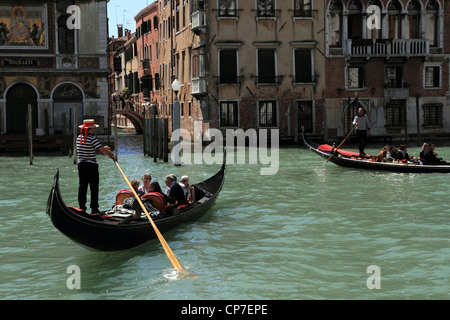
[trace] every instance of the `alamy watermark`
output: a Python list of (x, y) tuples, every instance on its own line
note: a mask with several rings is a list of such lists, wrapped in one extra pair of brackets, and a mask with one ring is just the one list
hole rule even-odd
[(368, 29), (372, 30), (375, 29), (380, 30), (381, 28), (381, 8), (376, 5), (369, 5), (367, 8), (367, 19), (366, 24)]
[(381, 270), (379, 266), (375, 265), (372, 265), (367, 268), (366, 273), (370, 273), (371, 274), (368, 278), (366, 282), (367, 288), (371, 290), (374, 289), (381, 289)]
[(68, 267), (66, 273), (68, 274), (72, 274), (67, 278), (66, 283), (66, 285), (69, 290), (72, 290), (77, 289), (77, 290), (81, 289), (81, 270), (79, 266), (75, 265), (72, 265)]
[(81, 29), (81, 11), (79, 6), (75, 5), (72, 5), (67, 8), (66, 13), (70, 13), (70, 17), (67, 20), (67, 28), (71, 30), (76, 29)]
[[(202, 137), (202, 139), (192, 139), (191, 133), (185, 129), (178, 129), (173, 132), (172, 137), (174, 144), (171, 154), (172, 161), (176, 164), (221, 164), (223, 161), (223, 148), (226, 147), (226, 160), (227, 164), (237, 164), (262, 165), (260, 172), (261, 175), (274, 175), (278, 173), (279, 167), (279, 129), (249, 129), (245, 131), (242, 129), (225, 129), (225, 138), (219, 129), (208, 129), (202, 133), (202, 121), (194, 121), (194, 137)], [(205, 147), (203, 147), (203, 142), (211, 142)]]

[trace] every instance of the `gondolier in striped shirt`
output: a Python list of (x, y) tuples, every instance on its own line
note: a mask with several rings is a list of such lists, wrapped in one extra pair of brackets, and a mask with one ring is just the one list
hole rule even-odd
[(99, 173), (98, 164), (96, 160), (96, 151), (98, 150), (112, 159), (115, 160), (114, 154), (110, 152), (110, 147), (102, 145), (96, 136), (94, 136), (94, 129), (99, 127), (93, 119), (86, 119), (80, 127), (80, 134), (77, 139), (78, 168), (79, 182), (78, 196), (79, 208), (86, 211), (87, 193), (88, 185), (90, 188), (91, 193), (90, 206), (92, 213), (99, 213), (99, 206), (98, 202), (99, 190)]

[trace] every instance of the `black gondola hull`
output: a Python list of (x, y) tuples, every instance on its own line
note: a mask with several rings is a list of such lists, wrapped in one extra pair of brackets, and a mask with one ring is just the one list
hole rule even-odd
[[(90, 249), (104, 251), (114, 251), (132, 248), (157, 237), (155, 232), (149, 221), (145, 220), (124, 224), (80, 211), (66, 206), (60, 194), (59, 185), (59, 171), (57, 170), (55, 175), (54, 182), (47, 204), (47, 212), (54, 226), (62, 233), (75, 242)], [(198, 220), (213, 206), (221, 190), (224, 183), (225, 173), (225, 162), (219, 171), (212, 177), (198, 184), (194, 185), (198, 191), (204, 195), (199, 201), (180, 211), (176, 209), (174, 214), (171, 216), (154, 220), (155, 224), (160, 232), (164, 233), (175, 228), (184, 223)]]

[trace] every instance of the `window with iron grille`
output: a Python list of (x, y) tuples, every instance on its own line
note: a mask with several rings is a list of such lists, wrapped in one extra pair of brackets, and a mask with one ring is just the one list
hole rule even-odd
[(443, 105), (441, 104), (424, 104), (422, 108), (423, 108), (424, 118), (424, 124), (423, 122), (424, 127), (442, 127), (443, 125)]
[(219, 8), (218, 13), (219, 17), (236, 17), (237, 15), (237, 3), (236, 5), (237, 0), (219, 0)]
[(275, 0), (257, 0), (257, 16), (260, 17), (275, 17)]
[(294, 17), (312, 17), (312, 5), (311, 7), (312, 0), (294, 0)]
[(262, 127), (272, 127), (277, 126), (277, 121), (276, 102), (274, 101), (260, 101), (259, 104), (259, 126)]
[(406, 110), (405, 101), (403, 100), (390, 100), (390, 102), (386, 105), (385, 109), (386, 113), (386, 127), (402, 127), (405, 125), (406, 117)]
[(237, 127), (238, 125), (238, 102), (236, 101), (224, 101), (220, 102), (220, 126), (223, 127)]

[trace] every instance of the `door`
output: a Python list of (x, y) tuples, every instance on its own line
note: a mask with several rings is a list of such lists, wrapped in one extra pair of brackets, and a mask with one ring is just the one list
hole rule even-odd
[(28, 106), (30, 103), (32, 107), (32, 129), (34, 134), (38, 124), (38, 108), (36, 91), (30, 86), (26, 84), (17, 84), (10, 89), (7, 94), (6, 111), (6, 133), (11, 134), (27, 134)]

